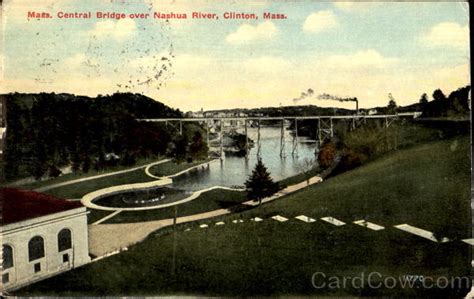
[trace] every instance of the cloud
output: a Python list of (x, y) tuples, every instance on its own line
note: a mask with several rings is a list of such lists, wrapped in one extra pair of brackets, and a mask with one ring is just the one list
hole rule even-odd
[(123, 40), (126, 38), (135, 34), (137, 28), (134, 20), (128, 18), (115, 21), (109, 20), (97, 22), (94, 28), (90, 33), (93, 36), (100, 38), (113, 38), (119, 40)]
[(332, 55), (322, 59), (319, 63), (325, 67), (341, 69), (373, 68), (383, 68), (391, 66), (398, 62), (398, 58), (389, 58), (382, 55), (377, 51), (373, 49), (366, 50), (362, 50), (352, 54), (338, 55)]
[(261, 40), (270, 40), (278, 34), (278, 30), (276, 26), (270, 21), (266, 21), (261, 23), (254, 26), (253, 25), (245, 24), (241, 25), (235, 32), (231, 33), (226, 37), (226, 41), (231, 44), (243, 44)]
[(336, 16), (332, 11), (327, 10), (325, 11), (318, 11), (320, 12), (310, 14), (306, 19), (303, 25), (303, 30), (307, 32), (317, 33), (334, 28), (338, 26), (338, 22)]
[(449, 47), (459, 49), (467, 49), (469, 45), (469, 30), (468, 25), (462, 26), (460, 24), (453, 22), (444, 22), (438, 24), (434, 26), (426, 33), (422, 36), (422, 40), (429, 46), (434, 46)]
[(382, 3), (378, 2), (352, 2), (336, 1), (338, 2), (334, 2), (334, 6), (339, 9), (345, 11), (355, 12), (355, 11), (359, 12), (366, 11), (370, 9), (380, 5)]

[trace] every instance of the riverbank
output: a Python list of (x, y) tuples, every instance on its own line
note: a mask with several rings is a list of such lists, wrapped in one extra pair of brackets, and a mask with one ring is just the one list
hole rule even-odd
[[(358, 276), (376, 271), (384, 277), (414, 274), (426, 277), (451, 277), (468, 275), (470, 268), (470, 245), (457, 241), (457, 237), (468, 237), (470, 220), (469, 207), (470, 178), (469, 159), (470, 148), (468, 136), (441, 141), (431, 142), (391, 153), (358, 168), (330, 178), (322, 184), (317, 184), (256, 209), (212, 219), (180, 225), (177, 232), (176, 261), (176, 277), (170, 274), (173, 252), (173, 236), (170, 229), (159, 230), (144, 241), (122, 253), (36, 284), (19, 291), (16, 295), (63, 295), (67, 294), (108, 295), (184, 294), (193, 295), (325, 295), (355, 296), (366, 295), (430, 296), (436, 294), (450, 297), (461, 294), (462, 290), (444, 289), (394, 289), (346, 288), (332, 289), (328, 287), (317, 289), (311, 284), (312, 275), (319, 270), (329, 276)], [(438, 243), (408, 234), (393, 227), (403, 223), (433, 231), (445, 231), (444, 235), (454, 242)], [(383, 226), (384, 230), (374, 231), (350, 222), (365, 219)], [(336, 218), (347, 224), (342, 226), (335, 226), (318, 219), (328, 216)], [(307, 223), (293, 218), (299, 215), (305, 215), (317, 220), (313, 223)], [(289, 221), (281, 222), (271, 219), (276, 215), (284, 216)], [(255, 217), (262, 218), (261, 222), (249, 221)], [(221, 220), (225, 225), (214, 225)], [(209, 227), (200, 228), (204, 223)]]

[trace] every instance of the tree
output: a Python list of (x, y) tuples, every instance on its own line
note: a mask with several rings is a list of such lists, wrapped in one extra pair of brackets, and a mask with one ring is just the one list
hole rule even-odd
[(206, 143), (203, 140), (201, 133), (198, 131), (196, 131), (192, 139), (192, 142), (189, 147), (189, 152), (193, 159), (202, 159), (206, 157), (208, 153), (208, 147)]
[(336, 157), (337, 149), (335, 143), (331, 142), (327, 142), (322, 145), (322, 146), (318, 154), (318, 161), (319, 165), (323, 168), (327, 168), (331, 166), (333, 164), (334, 160)]
[(426, 93), (424, 93), (421, 97), (419, 101), (419, 103), (423, 106), (427, 104), (428, 102), (428, 97)]
[(273, 194), (278, 191), (278, 183), (275, 183), (271, 177), (267, 169), (264, 165), (261, 159), (259, 159), (253, 171), (249, 178), (245, 183), (247, 191), (247, 196), (249, 199), (258, 200), (260, 206), (262, 198), (267, 197)]
[(388, 109), (388, 113), (395, 113), (397, 108), (397, 105), (394, 99), (390, 99), (387, 107)]
[(444, 94), (440, 89), (436, 89), (433, 93), (433, 99), (436, 101), (442, 101), (446, 100), (446, 96)]
[(313, 170), (315, 166), (315, 159), (312, 159), (307, 157), (298, 163), (299, 168), (304, 175), (306, 179), (307, 185), (309, 185), (309, 181), (311, 176), (311, 170)]
[(186, 157), (188, 150), (187, 141), (185, 136), (183, 135), (179, 135), (181, 136), (176, 137), (174, 141), (173, 142), (174, 146), (174, 150), (173, 154), (178, 163), (184, 161)]

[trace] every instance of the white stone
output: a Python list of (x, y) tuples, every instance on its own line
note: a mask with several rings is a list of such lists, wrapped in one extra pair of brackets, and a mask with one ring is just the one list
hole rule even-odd
[(278, 215), (270, 217), (275, 220), (280, 222), (284, 222), (288, 221), (288, 219), (282, 216)]
[(341, 226), (345, 225), (345, 223), (335, 218), (331, 217), (324, 217), (320, 219), (322, 220), (329, 223), (334, 225), (337, 226)]
[(474, 246), (474, 239), (472, 238), (470, 239), (464, 239), (461, 241), (470, 245)]
[(238, 223), (238, 221), (236, 220), (232, 220), (233, 223)]
[(208, 228), (208, 225), (206, 224), (202, 224), (198, 227), (203, 228)]
[(365, 220), (356, 220), (358, 221), (354, 221), (353, 223), (360, 226), (365, 227), (372, 230), (376, 231), (383, 230), (384, 228), (383, 226), (372, 223)]
[(184, 231), (186, 232), (192, 230), (190, 228), (186, 228)]
[(262, 220), (264, 219), (257, 217), (253, 218), (252, 217), (251, 221), (258, 222), (264, 221)]
[(218, 222), (214, 225), (221, 226), (219, 225), (223, 225), (226, 224), (222, 221)]
[(307, 223), (311, 223), (316, 221), (316, 220), (307, 216), (303, 215), (299, 215), (299, 216), (294, 217), (299, 220)]
[[(432, 232), (422, 229), (406, 224), (402, 224), (400, 225), (395, 225), (394, 227), (396, 228), (407, 232), (424, 238), (434, 242), (438, 242), (438, 241), (434, 236)], [(450, 240), (447, 238), (442, 238), (441, 243), (449, 242)]]

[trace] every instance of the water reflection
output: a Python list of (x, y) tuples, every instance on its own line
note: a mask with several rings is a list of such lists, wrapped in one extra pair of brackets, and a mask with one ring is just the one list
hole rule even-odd
[[(197, 168), (173, 179), (173, 187), (188, 190), (198, 190), (218, 185), (229, 187), (237, 186), (242, 187), (245, 181), (249, 176), (257, 161), (256, 153), (257, 149), (256, 144), (250, 153), (248, 163), (244, 157), (238, 157), (228, 154), (222, 162), (211, 162), (206, 166)], [(292, 156), (292, 138), (289, 131), (285, 131), (285, 158), (280, 158), (280, 128), (274, 127), (265, 127), (261, 129), (261, 154), (262, 160), (274, 180), (280, 180), (292, 176), (301, 172), (300, 162), (305, 158), (315, 158), (315, 154), (316, 144), (309, 142), (298, 142), (298, 156)], [(249, 128), (249, 137), (256, 141), (257, 139), (257, 128)], [(302, 137), (300, 141), (305, 141)]]

